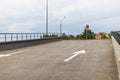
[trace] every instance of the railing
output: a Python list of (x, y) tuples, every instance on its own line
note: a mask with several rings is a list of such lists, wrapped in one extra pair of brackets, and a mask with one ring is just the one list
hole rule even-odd
[(7, 42), (18, 41), (31, 40), (41, 39), (52, 38), (56, 38), (60, 37), (60, 34), (58, 33), (49, 33), (47, 36), (46, 33), (0, 33), (0, 42)]
[(111, 33), (118, 43), (120, 44), (120, 31), (112, 31)]

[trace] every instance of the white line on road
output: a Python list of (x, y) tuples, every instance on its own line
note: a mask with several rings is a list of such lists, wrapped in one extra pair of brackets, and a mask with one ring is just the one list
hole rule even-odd
[(0, 55), (0, 57), (7, 57), (12, 55), (6, 54), (4, 55)]
[(10, 56), (21, 53), (26, 52), (31, 50), (23, 50), (21, 51), (15, 52), (7, 54), (1, 54), (0, 57), (6, 57)]
[(11, 53), (8, 54), (11, 55), (12, 55), (21, 53), (31, 51), (29, 50), (24, 50), (20, 51)]
[(74, 58), (80, 54), (86, 54), (86, 51), (84, 50), (80, 50), (82, 51), (74, 52), (75, 54), (72, 56), (64, 60), (64, 62), (70, 61), (70, 60)]

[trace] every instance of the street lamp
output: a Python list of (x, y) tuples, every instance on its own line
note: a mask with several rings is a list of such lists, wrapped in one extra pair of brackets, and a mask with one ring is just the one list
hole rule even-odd
[(46, 0), (46, 35), (48, 35), (48, 0)]
[(65, 16), (61, 19), (57, 19), (58, 22), (59, 20), (60, 26), (60, 36), (62, 36), (62, 22), (66, 17)]

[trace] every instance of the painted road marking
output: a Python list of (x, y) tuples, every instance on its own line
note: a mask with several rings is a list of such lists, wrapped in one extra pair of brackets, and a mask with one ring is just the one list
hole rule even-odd
[(80, 50), (82, 51), (72, 52), (75, 54), (79, 53), (82, 54), (86, 54), (86, 51), (84, 50)]
[(31, 51), (29, 50), (24, 50), (20, 51), (7, 54), (1, 54), (0, 57), (6, 57), (10, 56), (21, 53)]
[(12, 55), (6, 54), (4, 55), (0, 55), (0, 57), (7, 57)]
[(74, 55), (64, 60), (64, 62), (65, 62), (69, 61), (74, 58), (80, 54), (86, 54), (86, 51), (85, 50), (81, 50), (81, 51), (74, 52)]
[(13, 55), (21, 53), (31, 51), (29, 50), (24, 50), (20, 51), (11, 53), (9, 53), (9, 55)]

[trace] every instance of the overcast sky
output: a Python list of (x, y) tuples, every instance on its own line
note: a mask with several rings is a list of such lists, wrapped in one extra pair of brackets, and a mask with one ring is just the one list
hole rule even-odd
[[(113, 30), (120, 30), (120, 0), (48, 0), (49, 2), (49, 32), (59, 32), (59, 22), (56, 20), (64, 17), (64, 16), (68, 17), (63, 21), (63, 32), (71, 34), (78, 34), (82, 32), (86, 24), (89, 24), (92, 31), (96, 32), (101, 32), (106, 31), (104, 32), (109, 32)], [(45, 6), (46, 0), (0, 0), (0, 32), (41, 32), (39, 33), (45, 32)]]

